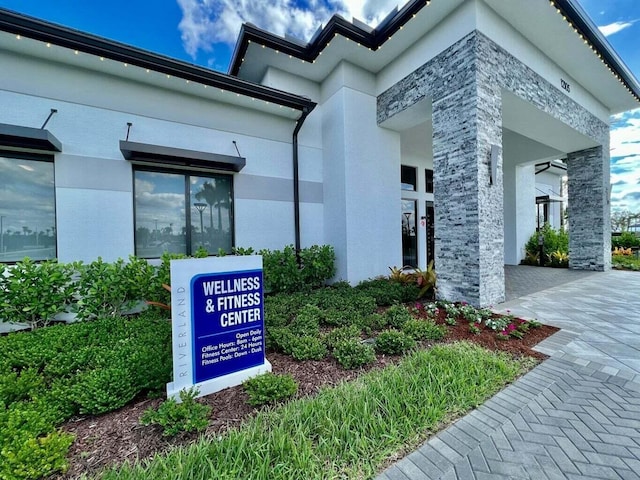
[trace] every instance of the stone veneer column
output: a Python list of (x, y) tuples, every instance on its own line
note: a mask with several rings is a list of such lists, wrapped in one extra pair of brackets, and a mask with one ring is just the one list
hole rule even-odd
[[(434, 172), (436, 268), (438, 276), (438, 296), (453, 301), (467, 301), (478, 306), (486, 306), (504, 301), (504, 227), (503, 208), (501, 91), (499, 85), (491, 79), (489, 63), (479, 59), (475, 49), (471, 49), (463, 60), (457, 63), (454, 79), (433, 98), (433, 138)], [(490, 182), (491, 145), (500, 146), (497, 177)]]
[(605, 271), (611, 269), (611, 242), (610, 199), (609, 146), (605, 145), (577, 152), (570, 153), (567, 158), (568, 194), (568, 217), (570, 242), (569, 249), (569, 268), (579, 270), (586, 270)]

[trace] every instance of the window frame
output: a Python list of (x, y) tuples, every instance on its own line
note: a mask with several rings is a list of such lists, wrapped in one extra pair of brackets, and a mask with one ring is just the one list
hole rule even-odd
[[(184, 178), (185, 190), (184, 190), (185, 224), (186, 228), (185, 239), (186, 250), (185, 255), (192, 256), (194, 252), (192, 248), (192, 237), (191, 233), (192, 219), (190, 204), (189, 200), (191, 197), (191, 187), (190, 176), (209, 178), (226, 177), (230, 178), (230, 195), (232, 200), (230, 208), (230, 214), (231, 248), (235, 248), (236, 244), (235, 223), (235, 204), (234, 175), (228, 172), (222, 173), (215, 171), (195, 169), (188, 169), (164, 167), (158, 167), (153, 165), (132, 163), (132, 191), (133, 211), (134, 255), (139, 256), (137, 250), (137, 235), (136, 220), (137, 216), (136, 197), (136, 172), (163, 173), (167, 174), (182, 175)], [(209, 256), (217, 256), (218, 252), (208, 252)], [(147, 259), (156, 259), (161, 257), (139, 257)], [(225, 252), (229, 254), (232, 252)]]
[(434, 173), (433, 169), (425, 169), (425, 192), (428, 193), (433, 194), (434, 192)]
[[(401, 187), (401, 191), (406, 192), (418, 192), (418, 167), (410, 165), (401, 164), (401, 181), (400, 183)], [(413, 180), (414, 180), (413, 184), (403, 182), (403, 172), (405, 169), (407, 170), (411, 169), (413, 172)], [(413, 188), (409, 189), (410, 188), (404, 188), (404, 185), (413, 185)]]
[[(12, 160), (23, 160), (50, 163), (52, 166), (53, 188), (53, 220), (55, 230), (53, 242), (54, 254), (52, 258), (39, 259), (29, 258), (37, 263), (58, 259), (58, 235), (57, 212), (57, 198), (55, 162), (55, 157), (54, 153), (29, 152), (12, 150), (0, 145), (0, 156)], [(0, 264), (9, 265), (15, 265), (23, 259), (5, 261), (0, 259)]]

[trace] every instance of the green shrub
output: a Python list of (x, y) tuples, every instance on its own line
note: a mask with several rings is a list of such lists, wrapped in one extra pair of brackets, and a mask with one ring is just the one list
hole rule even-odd
[(106, 316), (113, 316), (129, 309), (141, 300), (147, 298), (156, 275), (156, 269), (145, 260), (131, 255), (128, 262), (120, 259), (114, 262), (105, 262), (100, 258), (88, 264), (80, 267), (80, 274), (77, 284), (77, 292), (79, 299), (75, 307), (79, 318), (84, 319)]
[(9, 405), (13, 403), (25, 400), (29, 400), (35, 395), (44, 390), (44, 380), (34, 368), (27, 368), (19, 372), (11, 371), (4, 373), (0, 373), (0, 405), (4, 404)]
[(117, 409), (125, 405), (135, 397), (137, 393), (136, 386), (132, 378), (132, 370), (124, 365), (112, 366), (88, 371), (80, 375), (75, 386), (74, 401), (79, 405), (80, 413), (99, 414)]
[(44, 402), (17, 402), (0, 409), (0, 470), (0, 479), (38, 479), (58, 471), (65, 471), (67, 466), (66, 456), (73, 439), (72, 435), (55, 431), (55, 425), (60, 422), (59, 413)]
[(319, 333), (319, 326), (323, 315), (321, 309), (314, 305), (305, 305), (290, 323), (289, 326), (290, 331), (295, 335), (302, 336), (317, 336)]
[(266, 329), (266, 349), (272, 349), (278, 352), (285, 353), (288, 349), (291, 340), (294, 336), (288, 327), (272, 327)]
[(284, 352), (290, 355), (297, 360), (320, 360), (328, 355), (327, 349), (323, 342), (318, 337), (312, 336), (296, 336), (294, 335), (289, 338)]
[(290, 321), (300, 310), (303, 306), (309, 303), (307, 295), (299, 293), (291, 294), (277, 294), (267, 296), (264, 301), (265, 317), (265, 325), (267, 328), (272, 327), (281, 327), (287, 325)]
[(412, 319), (405, 322), (402, 328), (402, 331), (415, 340), (441, 340), (446, 334), (447, 330), (445, 326), (435, 324), (434, 320), (428, 320)]
[(394, 355), (401, 354), (413, 348), (415, 348), (416, 344), (415, 340), (407, 334), (401, 331), (391, 330), (383, 331), (376, 337), (375, 346), (376, 351), (380, 353)]
[(374, 298), (353, 289), (349, 290), (342, 290), (324, 289), (315, 293), (313, 300), (324, 313), (324, 324), (331, 326), (342, 326), (355, 324), (359, 324), (362, 318), (375, 312), (376, 308), (376, 304)]
[[(540, 230), (544, 237), (544, 245), (545, 263), (549, 262), (551, 253), (558, 251), (567, 254), (569, 253), (569, 238), (568, 234), (564, 229), (556, 230), (546, 223)], [(539, 254), (538, 236), (538, 232), (534, 232), (526, 243), (525, 247), (526, 253), (532, 258)]]
[(376, 357), (372, 346), (363, 343), (357, 339), (346, 339), (336, 344), (333, 351), (333, 355), (341, 366), (347, 369), (355, 369), (375, 361)]
[(612, 249), (615, 248), (629, 248), (640, 247), (640, 237), (632, 232), (625, 231), (618, 235), (612, 235), (611, 242)]
[(299, 252), (300, 266), (293, 245), (289, 245), (280, 250), (273, 250), (263, 249), (259, 253), (263, 258), (263, 263), (265, 290), (272, 293), (283, 292), (292, 292), (307, 291), (321, 286), (335, 274), (335, 255), (333, 247), (327, 245), (323, 246), (314, 246), (303, 249)]
[(388, 326), (388, 323), (386, 315), (378, 314), (379, 313), (374, 313), (363, 317), (359, 320), (358, 325), (364, 332), (365, 334), (370, 335), (372, 332), (381, 330)]
[(377, 279), (367, 280), (362, 282), (355, 287), (355, 289), (373, 298), (378, 306), (388, 306), (399, 303), (404, 303), (417, 300), (421, 289), (415, 284), (404, 284), (392, 281), (387, 278), (375, 278)]
[(168, 436), (174, 436), (182, 432), (200, 432), (205, 430), (208, 424), (208, 418), (212, 409), (210, 406), (201, 404), (196, 401), (196, 396), (199, 394), (197, 389), (193, 388), (188, 390), (181, 390), (179, 394), (182, 403), (178, 403), (174, 398), (169, 398), (160, 405), (157, 410), (149, 409), (144, 412), (140, 420), (143, 425), (148, 425), (153, 424), (161, 426), (163, 430), (163, 435)]
[(389, 307), (385, 313), (388, 325), (394, 328), (402, 328), (405, 323), (413, 318), (410, 312), (405, 306), (401, 305), (394, 305)]
[(632, 270), (636, 271), (640, 271), (640, 259), (636, 258), (632, 256), (618, 255), (614, 255), (612, 258), (612, 264), (614, 268)]
[(282, 375), (267, 373), (250, 379), (243, 383), (243, 387), (249, 398), (249, 403), (254, 406), (258, 406), (276, 402), (294, 396), (298, 387), (297, 383), (290, 374)]
[(52, 260), (36, 263), (26, 257), (23, 261), (18, 262), (9, 269), (10, 275), (0, 275), (0, 306), (2, 313), (0, 320), (26, 323), (33, 329), (48, 325), (58, 313), (64, 312), (71, 302), (74, 289), (72, 281), (73, 265), (69, 264), (61, 264)]
[(335, 274), (335, 253), (333, 247), (326, 245), (320, 246), (314, 245), (308, 248), (304, 248), (300, 252), (301, 266), (300, 273), (303, 284), (315, 288), (323, 286), (327, 280), (332, 278)]
[(337, 344), (345, 340), (354, 339), (360, 339), (361, 330), (358, 326), (354, 325), (347, 326), (335, 328), (323, 336), (323, 341), (329, 350), (333, 350)]

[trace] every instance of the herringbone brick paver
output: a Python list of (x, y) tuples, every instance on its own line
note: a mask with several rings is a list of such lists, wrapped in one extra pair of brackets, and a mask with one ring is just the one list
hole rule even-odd
[[(551, 357), (481, 406), (427, 442), (417, 451), (385, 471), (378, 480), (474, 479), (478, 480), (535, 479), (619, 479), (640, 480), (640, 294), (640, 274), (624, 272), (585, 274), (565, 272), (554, 278), (551, 270), (533, 268), (516, 270), (518, 277), (511, 276), (509, 289), (526, 289), (533, 276), (554, 288), (515, 300), (503, 308), (525, 318), (535, 318), (563, 329), (535, 347)], [(569, 284), (572, 276), (581, 280)]]
[[(424, 479), (463, 478), (510, 479), (581, 478), (616, 479), (637, 478), (640, 467), (640, 420), (628, 419), (629, 424), (618, 414), (631, 411), (635, 416), (637, 392), (611, 383), (611, 376), (596, 378), (594, 369), (563, 360), (550, 359), (527, 375), (539, 381), (537, 395), (526, 398), (525, 402), (509, 401), (514, 390), (521, 388), (516, 384), (511, 386), (477, 410), (435, 437), (417, 452), (402, 460), (380, 478)], [(503, 422), (487, 436), (487, 425), (481, 431), (473, 425), (480, 425), (475, 417), (483, 412), (501, 412)], [(400, 471), (406, 478), (396, 476)], [(433, 452), (440, 452), (436, 458)], [(550, 371), (557, 377), (549, 376)], [(437, 467), (432, 458), (438, 461)]]

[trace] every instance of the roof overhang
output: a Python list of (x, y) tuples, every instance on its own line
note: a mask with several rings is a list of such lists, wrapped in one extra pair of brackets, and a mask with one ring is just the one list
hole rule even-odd
[(7, 124), (0, 124), (0, 147), (16, 148), (49, 152), (62, 152), (62, 144), (52, 133), (45, 129), (40, 129), (29, 127), (19, 126)]
[[(248, 108), (260, 109), (285, 116), (291, 116), (285, 111), (290, 109), (299, 112), (312, 111), (316, 104), (305, 97), (258, 84), (209, 69), (107, 39), (0, 8), (0, 32), (7, 32), (0, 36), (0, 43), (10, 51), (62, 62), (83, 68), (87, 68), (136, 80), (159, 84), (164, 81), (163, 88), (186, 90), (189, 83), (191, 88), (190, 94), (195, 94), (194, 85), (210, 87), (206, 92), (197, 89), (198, 95), (233, 104), (240, 104)], [(156, 79), (152, 79), (148, 72), (160, 73)], [(13, 36), (13, 42), (9, 41), (9, 36)], [(180, 80), (179, 87), (174, 81)], [(37, 41), (37, 45), (27, 40)]]
[[(243, 24), (229, 68), (229, 74), (260, 82), (266, 70), (270, 66), (319, 82), (325, 79), (339, 61), (346, 60), (375, 74), (392, 62), (419, 39), (438, 26), (440, 22), (463, 4), (466, 0), (411, 0), (400, 9), (394, 11), (374, 30), (356, 21), (350, 22), (335, 14), (306, 44), (276, 35), (249, 24)], [(586, 14), (574, 0), (481, 0), (509, 23), (535, 46), (567, 72), (613, 113), (638, 108), (640, 100), (640, 84)]]
[(225, 171), (238, 172), (242, 170), (246, 163), (245, 157), (240, 157), (197, 151), (126, 141), (120, 141), (120, 149), (125, 159), (136, 162), (189, 167), (197, 167)]

